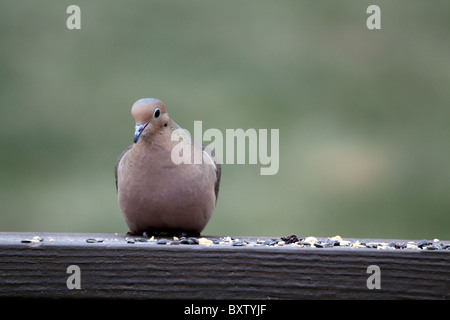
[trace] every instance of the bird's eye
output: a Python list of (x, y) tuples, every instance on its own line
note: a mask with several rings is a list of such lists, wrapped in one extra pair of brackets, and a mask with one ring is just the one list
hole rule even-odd
[(158, 118), (160, 116), (160, 112), (161, 113), (159, 108), (156, 108), (154, 112), (154, 113), (153, 117), (156, 118)]

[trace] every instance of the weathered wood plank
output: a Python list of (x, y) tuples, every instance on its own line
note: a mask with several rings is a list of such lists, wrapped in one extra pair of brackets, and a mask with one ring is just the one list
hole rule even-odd
[[(143, 242), (127, 243), (125, 235), (105, 234), (19, 233), (0, 233), (0, 297), (96, 298), (159, 299), (448, 299), (450, 295), (450, 250), (396, 250), (354, 249), (346, 247), (320, 248), (298, 248), (294, 246), (272, 247), (265, 246), (197, 245), (159, 245), (154, 242)], [(377, 265), (380, 269), (381, 289), (368, 289), (366, 283), (369, 276), (366, 269), (371, 265)], [(66, 270), (71, 264), (80, 267), (80, 279), (81, 289), (68, 289), (66, 281), (70, 275)], [(43, 238), (42, 242), (21, 243), (21, 239), (32, 239), (34, 235)], [(86, 238), (102, 238), (103, 242), (87, 243)]]

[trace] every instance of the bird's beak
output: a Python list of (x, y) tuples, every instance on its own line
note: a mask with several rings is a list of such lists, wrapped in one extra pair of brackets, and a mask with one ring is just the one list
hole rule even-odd
[(143, 131), (148, 124), (148, 121), (147, 123), (140, 125), (136, 125), (135, 128), (134, 139), (134, 143), (136, 143), (141, 135)]

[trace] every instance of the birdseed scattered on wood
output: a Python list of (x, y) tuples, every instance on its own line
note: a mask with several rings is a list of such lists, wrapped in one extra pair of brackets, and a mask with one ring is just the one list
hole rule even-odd
[(305, 238), (304, 241), (311, 244), (312, 245), (319, 240), (315, 237), (310, 237), (312, 236)]
[(43, 240), (44, 239), (38, 236), (34, 236), (32, 240), (32, 242), (42, 242)]
[(198, 239), (194, 237), (190, 237), (189, 239), (188, 237), (188, 241), (192, 243), (189, 244), (195, 244), (193, 245), (199, 244), (199, 240)]
[(340, 242), (344, 240), (338, 235), (335, 236), (328, 239), (330, 240), (334, 240)]
[(202, 237), (198, 239), (200, 245), (203, 245), (210, 246), (214, 244), (213, 241), (203, 237)]
[(315, 242), (314, 241), (314, 246), (318, 248), (325, 248), (334, 247), (334, 243), (331, 241), (323, 241), (319, 240)]
[(377, 250), (395, 250), (395, 247), (386, 245), (379, 245), (381, 246), (377, 246)]
[(156, 241), (158, 242), (155, 243), (160, 244), (167, 244), (168, 240), (163, 238)]
[(339, 245), (342, 246), (349, 246), (351, 245), (351, 241), (345, 240), (341, 240), (343, 241), (339, 241)]
[(426, 240), (422, 240), (418, 242), (417, 245), (418, 247), (422, 249), (425, 246), (432, 245), (433, 243), (432, 241)]
[(286, 237), (281, 237), (280, 239), (286, 243), (284, 244), (291, 244), (302, 240), (302, 238), (300, 238), (296, 235), (294, 234), (292, 234)]
[[(409, 241), (397, 241), (385, 242), (358, 240), (347, 240), (338, 235), (331, 237), (318, 237), (310, 236), (305, 238), (292, 234), (285, 237), (259, 239), (253, 240), (245, 240), (228, 236), (218, 238), (208, 237), (190, 237), (184, 236), (168, 238), (161, 238), (153, 236), (149, 239), (140, 237), (134, 238), (128, 237), (124, 240), (128, 243), (142, 242), (151, 245), (157, 244), (180, 245), (226, 246), (241, 247), (245, 246), (250, 247), (276, 247), (309, 248), (318, 248), (321, 250), (325, 248), (331, 249), (335, 247), (347, 247), (351, 249), (393, 250), (445, 250), (450, 251), (450, 243), (446, 243), (436, 239), (431, 240)], [(105, 241), (118, 241), (119, 239), (88, 238), (85, 242), (92, 243), (97, 243)], [(34, 237), (31, 239), (24, 239), (20, 241), (23, 243), (30, 243), (44, 241), (39, 237)]]
[(350, 247), (353, 248), (366, 248), (366, 245), (362, 243), (357, 240), (357, 241), (351, 244)]

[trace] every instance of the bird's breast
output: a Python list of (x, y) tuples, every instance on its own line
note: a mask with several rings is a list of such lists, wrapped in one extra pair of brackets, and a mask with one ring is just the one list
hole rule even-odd
[[(213, 167), (207, 163), (197, 164), (173, 164), (169, 151), (159, 148), (144, 151), (131, 149), (123, 158), (119, 164), (118, 189), (119, 204), (127, 219), (132, 220), (138, 225), (150, 224), (175, 225), (181, 222), (185, 225), (191, 221), (206, 222), (215, 207), (215, 197), (214, 193), (215, 175)], [(187, 221), (183, 221), (186, 217)]]

